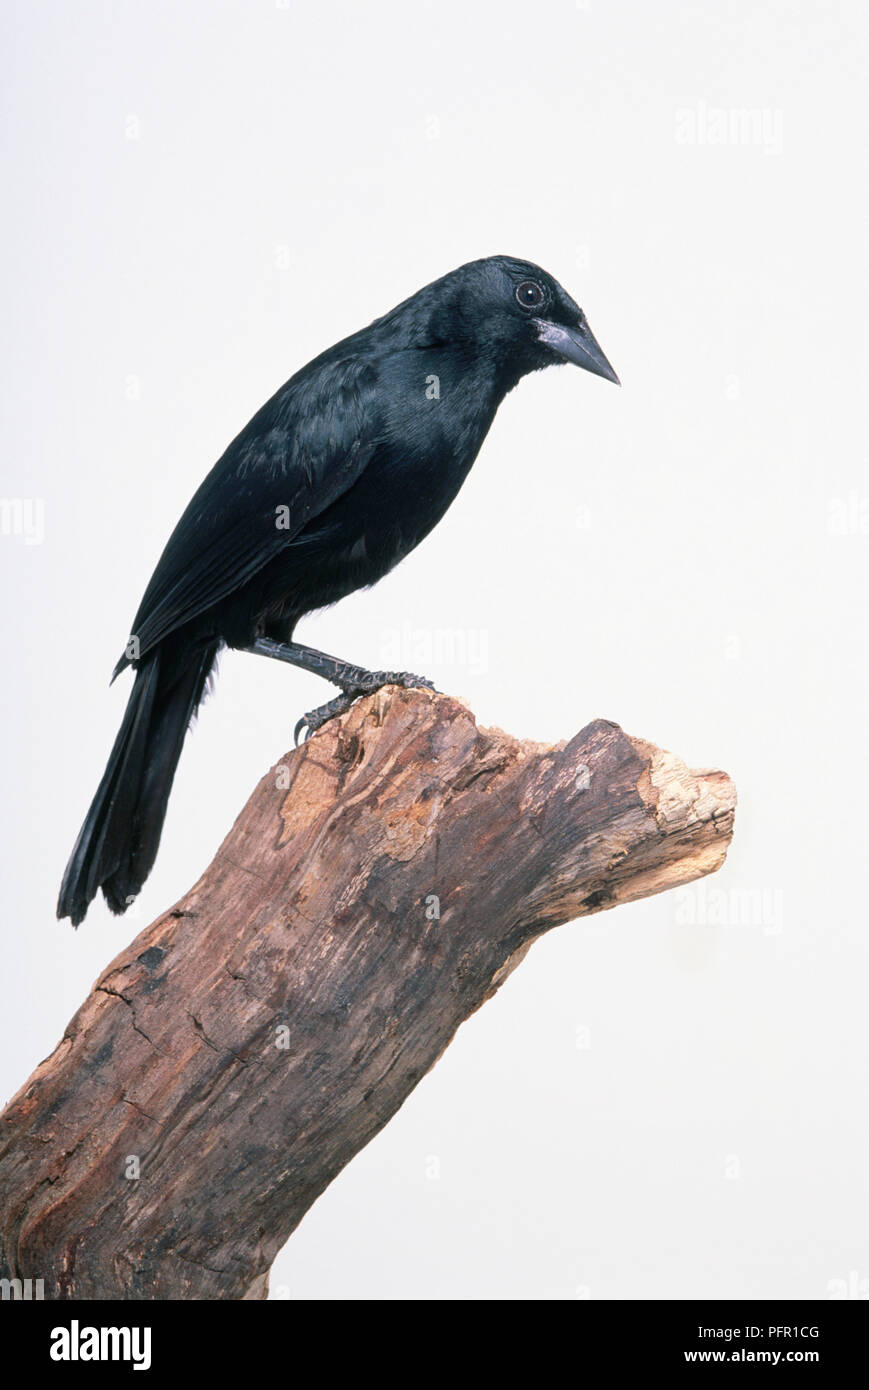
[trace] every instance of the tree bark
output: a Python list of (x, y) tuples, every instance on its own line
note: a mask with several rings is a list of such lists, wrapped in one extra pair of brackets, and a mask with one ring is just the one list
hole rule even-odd
[(360, 701), (264, 776), (207, 871), (186, 896), (139, 935), (104, 972), (58, 1044), (0, 1116), (0, 1275), (44, 1280), (45, 1298), (264, 1298), (270, 1264), (311, 1204), (349, 1160), (381, 1129), (447, 1046), (461, 1023), (498, 988), (539, 935), (557, 924), (687, 882), (721, 866), (731, 835), (736, 794), (723, 772), (691, 772), (678, 759), (598, 719), (564, 745), (544, 746), (480, 728), (460, 701), (428, 692), (390, 689)]

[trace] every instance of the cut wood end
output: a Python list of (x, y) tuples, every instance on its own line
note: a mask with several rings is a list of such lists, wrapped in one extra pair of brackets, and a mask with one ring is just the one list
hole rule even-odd
[(631, 742), (640, 755), (648, 760), (648, 777), (641, 782), (640, 789), (646, 804), (653, 812), (662, 830), (672, 832), (683, 824), (686, 828), (699, 823), (717, 823), (722, 830), (731, 831), (737, 801), (736, 786), (725, 772), (715, 769), (691, 769), (677, 756), (644, 740), (632, 738)]
[(727, 774), (718, 769), (691, 769), (677, 756), (644, 740), (631, 739), (636, 751), (648, 761), (647, 773), (639, 781), (638, 788), (645, 804), (663, 834), (667, 835), (678, 852), (678, 857), (655, 866), (631, 882), (631, 897), (636, 898), (679, 886), (718, 870), (725, 860), (732, 836), (737, 797), (735, 785)]

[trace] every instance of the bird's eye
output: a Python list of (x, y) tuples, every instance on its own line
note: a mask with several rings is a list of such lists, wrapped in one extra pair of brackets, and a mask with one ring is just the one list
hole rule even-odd
[(516, 290), (516, 299), (522, 307), (532, 308), (538, 305), (543, 301), (544, 295), (542, 288), (535, 282), (527, 281), (520, 284)]

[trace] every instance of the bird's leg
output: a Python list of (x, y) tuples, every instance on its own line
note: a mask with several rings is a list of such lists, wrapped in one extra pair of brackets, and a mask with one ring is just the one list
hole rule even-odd
[(423, 688), (434, 690), (433, 682), (408, 672), (380, 671), (373, 672), (298, 643), (282, 643), (266, 637), (259, 637), (245, 650), (283, 661), (320, 676), (340, 687), (341, 694), (300, 718), (294, 730), (294, 740), (298, 744), (300, 734), (304, 729), (308, 737), (332, 718), (345, 712), (359, 696), (371, 693), (386, 685), (396, 685), (406, 688)]

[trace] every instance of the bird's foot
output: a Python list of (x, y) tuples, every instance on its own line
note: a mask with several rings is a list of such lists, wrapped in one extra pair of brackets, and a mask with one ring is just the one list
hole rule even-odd
[(298, 721), (294, 730), (294, 741), (297, 748), (300, 743), (300, 737), (304, 731), (304, 741), (311, 737), (315, 732), (331, 719), (344, 713), (352, 706), (357, 696), (350, 692), (343, 692), (336, 697), (319, 707), (303, 715)]
[(328, 702), (302, 716), (294, 728), (294, 743), (299, 746), (300, 736), (304, 731), (305, 741), (330, 720), (346, 712), (359, 697), (372, 693), (385, 686), (394, 685), (407, 689), (421, 688), (436, 691), (435, 686), (430, 680), (407, 672), (396, 672), (381, 671), (364, 673), (342, 689), (341, 693)]
[(434, 683), (426, 678), (408, 672), (379, 671), (375, 672), (367, 672), (341, 688), (346, 693), (352, 693), (354, 698), (364, 694), (370, 694), (385, 686), (393, 685), (408, 689), (421, 688), (435, 691)]

